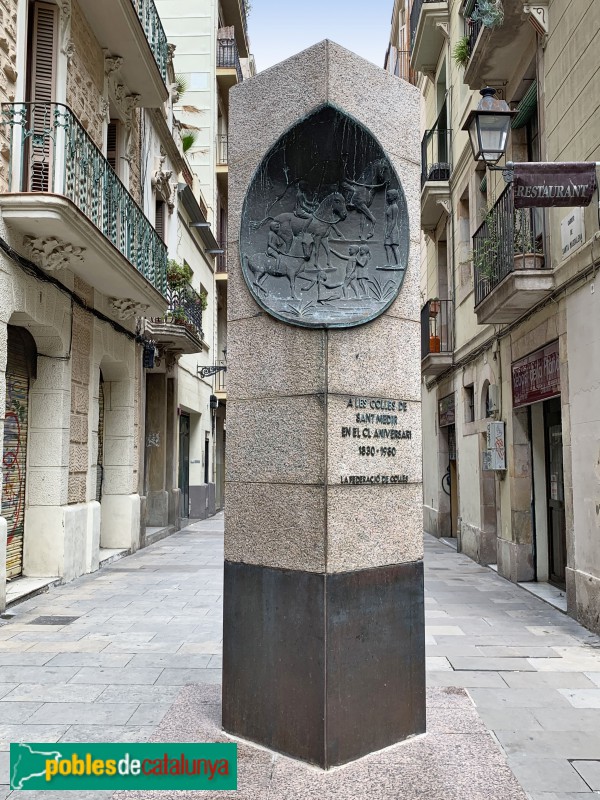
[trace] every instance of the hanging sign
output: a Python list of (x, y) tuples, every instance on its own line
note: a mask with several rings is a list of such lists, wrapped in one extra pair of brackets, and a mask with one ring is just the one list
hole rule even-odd
[(439, 426), (443, 427), (455, 424), (455, 397), (453, 393), (439, 400)]
[(569, 207), (589, 205), (596, 189), (596, 163), (546, 162), (516, 162), (514, 166), (514, 208), (541, 207)]
[(512, 364), (512, 378), (513, 404), (514, 408), (530, 404), (556, 396), (560, 394), (560, 374), (559, 347), (558, 340)]

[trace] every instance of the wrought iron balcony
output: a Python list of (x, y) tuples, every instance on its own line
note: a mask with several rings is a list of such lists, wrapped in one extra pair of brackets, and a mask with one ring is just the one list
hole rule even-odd
[(226, 166), (228, 163), (228, 134), (219, 134), (217, 137), (217, 166)]
[(440, 300), (436, 298), (428, 301), (421, 311), (421, 345), (422, 373), (427, 374), (439, 374), (452, 365), (453, 343), (452, 312), (452, 300)]
[(426, 131), (421, 143), (422, 157), (422, 163), (421, 186), (430, 181), (449, 181), (452, 169), (451, 161), (452, 151), (452, 129), (438, 129), (437, 122), (435, 127)]
[(166, 35), (153, 0), (131, 0), (144, 30), (155, 60), (164, 82), (166, 83), (167, 77), (168, 44)]
[(469, 53), (473, 53), (482, 27), (483, 27), (481, 20), (473, 20), (471, 16), (477, 7), (478, 5), (478, 0), (467, 0), (464, 10), (465, 25), (464, 29), (465, 35), (468, 39), (469, 45)]
[[(553, 279), (547, 267), (544, 250), (543, 212), (539, 209), (514, 209), (513, 187), (509, 183), (473, 237), (473, 253), (476, 313), (480, 322), (511, 322), (546, 296), (553, 287)], [(494, 302), (488, 302), (494, 294)]]
[(191, 285), (186, 283), (182, 286), (176, 287), (167, 286), (167, 297), (169, 304), (166, 320), (173, 323), (183, 325), (200, 339), (203, 339), (202, 320), (202, 298)]
[(238, 48), (235, 38), (228, 33), (233, 33), (233, 28), (220, 29), (218, 33), (217, 48), (217, 69), (236, 69), (237, 81), (242, 83), (243, 77)]
[[(55, 103), (22, 103), (18, 104), (2, 104), (2, 117), (10, 142), (10, 159), (9, 192), (34, 202), (37, 195), (67, 198), (152, 286), (166, 296), (167, 247), (101, 152), (67, 106)], [(63, 210), (52, 207), (45, 215), (51, 225), (50, 211), (66, 225)], [(22, 226), (23, 222), (15, 205), (12, 218)], [(110, 283), (111, 274), (106, 274), (98, 282)], [(84, 245), (91, 248), (94, 242), (84, 241)], [(123, 279), (122, 268), (119, 268), (119, 280)], [(100, 257), (96, 247), (96, 257)]]
[(228, 272), (227, 250), (227, 246), (222, 246), (223, 252), (217, 256), (217, 273), (223, 274)]

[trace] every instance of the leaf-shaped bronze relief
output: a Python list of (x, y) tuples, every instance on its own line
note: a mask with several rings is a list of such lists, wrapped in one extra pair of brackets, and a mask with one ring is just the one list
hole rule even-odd
[(398, 295), (407, 268), (409, 248), (409, 230), (406, 200), (398, 177), (378, 142), (366, 128), (336, 108), (326, 105), (300, 121), (283, 135), (265, 156), (253, 177), (244, 202), (240, 239), (240, 253), (243, 273), (249, 289), (256, 300), (268, 313), (285, 322), (306, 327), (333, 328), (354, 326), (370, 321), (385, 311)]

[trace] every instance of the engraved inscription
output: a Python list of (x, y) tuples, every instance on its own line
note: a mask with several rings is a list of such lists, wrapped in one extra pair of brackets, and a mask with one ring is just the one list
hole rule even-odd
[(267, 154), (254, 177), (244, 203), (240, 239), (242, 269), (248, 287), (259, 304), (278, 319), (305, 327), (345, 327), (361, 324), (381, 314), (395, 299), (403, 282), (408, 260), (409, 238), (407, 206), (400, 182), (388, 159), (374, 137), (358, 123), (331, 106), (325, 106), (289, 130)]
[[(342, 454), (342, 459), (353, 460), (357, 455), (360, 462), (364, 464), (365, 472), (360, 474), (341, 474), (339, 483), (354, 485), (394, 485), (408, 483), (409, 478), (403, 467), (405, 452), (405, 443), (412, 440), (412, 429), (405, 423), (408, 407), (407, 401), (381, 398), (349, 397), (345, 406), (348, 424), (341, 424), (340, 437), (345, 444)], [(383, 471), (371, 473), (371, 467), (374, 463), (381, 470), (389, 468), (392, 474)], [(345, 446), (352, 448), (349, 453)]]

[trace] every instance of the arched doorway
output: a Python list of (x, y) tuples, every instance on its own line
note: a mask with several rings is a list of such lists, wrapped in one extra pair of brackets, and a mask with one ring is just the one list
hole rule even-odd
[(5, 416), (3, 443), (3, 470), (2, 515), (7, 520), (7, 579), (15, 578), (22, 574), (25, 521), (27, 447), (29, 420), (29, 400), (30, 380), (35, 377), (36, 349), (33, 338), (25, 329), (8, 325)]

